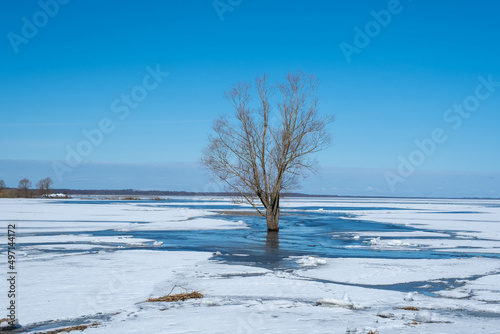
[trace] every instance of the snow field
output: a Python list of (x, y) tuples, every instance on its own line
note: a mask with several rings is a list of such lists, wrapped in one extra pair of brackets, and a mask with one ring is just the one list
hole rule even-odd
[[(377, 330), (381, 333), (497, 333), (500, 326), (500, 260), (496, 257), (460, 257), (470, 250), (496, 253), (500, 239), (500, 210), (494, 202), (419, 200), (294, 199), (286, 202), (286, 206), (343, 207), (392, 207), (406, 210), (347, 212), (353, 221), (362, 219), (422, 227), (429, 230), (408, 233), (385, 231), (356, 233), (352, 236), (377, 241), (362, 247), (409, 247), (417, 244), (421, 247), (455, 250), (457, 258), (438, 259), (321, 258), (313, 255), (289, 258), (299, 267), (286, 270), (269, 270), (253, 266), (231, 265), (212, 259), (213, 253), (180, 251), (163, 251), (158, 243), (156, 249), (120, 249), (119, 245), (153, 245), (157, 240), (127, 236), (94, 236), (91, 232), (109, 230), (131, 231), (198, 230), (248, 228), (243, 220), (235, 223), (219, 219), (212, 211), (193, 209), (142, 207), (134, 203), (114, 204), (60, 204), (55, 200), (0, 200), (1, 222), (18, 224), (18, 241), (27, 245), (19, 251), (18, 305), (20, 323), (32, 333), (37, 332), (44, 326), (51, 329), (73, 324), (102, 323), (97, 328), (86, 328), (85, 333), (363, 333)], [(167, 295), (174, 285), (202, 292), (206, 298), (170, 303), (140, 303), (151, 297)], [(413, 291), (426, 285), (443, 286), (433, 296)], [(6, 280), (0, 280), (0, 291), (6, 291)], [(89, 252), (89, 245), (96, 246), (101, 250)], [(462, 238), (442, 239), (446, 236), (458, 236)], [(418, 237), (426, 237), (426, 245)]]

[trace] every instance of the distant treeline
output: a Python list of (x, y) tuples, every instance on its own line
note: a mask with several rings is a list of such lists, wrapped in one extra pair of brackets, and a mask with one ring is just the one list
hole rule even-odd
[[(17, 188), (7, 187), (4, 181), (0, 178), (0, 198), (14, 198), (52, 197), (52, 194), (64, 194), (64, 196), (56, 196), (69, 198), (72, 195), (93, 195), (104, 196), (108, 195), (113, 196), (196, 196), (236, 196), (239, 194), (228, 192), (199, 192), (177, 191), (144, 190), (124, 189), (119, 190), (113, 189), (51, 189), (53, 182), (51, 178), (47, 177), (39, 181), (36, 185), (36, 189), (32, 189), (32, 184), (30, 180), (26, 178), (20, 180)], [(334, 195), (314, 195), (298, 193), (288, 193), (282, 195), (286, 197), (339, 197)]]
[[(25, 178), (20, 180), (17, 188), (7, 187), (3, 179), (0, 179), (0, 198), (26, 198), (47, 197), (51, 197), (52, 192), (51, 185), (54, 183), (50, 177), (46, 177), (46, 178), (39, 180), (36, 185), (36, 189), (32, 189), (32, 183), (29, 179)], [(70, 197), (66, 192), (65, 195), (60, 197)]]
[[(7, 187), (4, 181), (0, 178), (0, 198), (27, 198), (46, 197), (69, 198), (73, 195), (122, 196), (204, 196), (210, 197), (221, 196), (238, 196), (238, 194), (229, 192), (199, 192), (177, 191), (144, 190), (124, 189), (119, 190), (113, 189), (101, 189), (97, 190), (87, 189), (51, 189), (52, 180), (48, 177), (41, 180), (36, 184), (36, 188), (32, 190), (32, 184), (30, 180), (26, 178), (20, 180), (17, 188)], [(333, 198), (339, 197), (346, 198), (396, 198), (419, 199), (430, 199), (430, 197), (406, 197), (384, 196), (350, 196), (306, 194), (300, 193), (286, 193), (281, 196), (286, 197)], [(448, 198), (451, 199), (481, 199), (486, 200), (499, 198), (488, 198), (466, 197), (464, 198)], [(59, 194), (55, 197), (53, 194)]]
[[(127, 189), (116, 190), (110, 189), (89, 190), (63, 189), (51, 189), (55, 193), (63, 193), (71, 195), (108, 195), (131, 196), (234, 196), (238, 194), (228, 192), (198, 192), (176, 191), (141, 190)], [(324, 195), (315, 195), (296, 193), (291, 193), (284, 196), (291, 197), (336, 197), (338, 196)]]

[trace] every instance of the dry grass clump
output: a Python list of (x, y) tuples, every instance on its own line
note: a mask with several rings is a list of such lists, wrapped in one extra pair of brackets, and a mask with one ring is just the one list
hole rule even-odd
[(0, 198), (13, 198), (17, 197), (15, 193), (14, 195), (14, 192), (7, 190), (3, 190), (1, 191), (0, 192)]
[(131, 200), (135, 201), (142, 200), (138, 197), (132, 196), (126, 196), (119, 199), (122, 200)]
[(411, 306), (407, 306), (409, 307), (402, 307), (398, 309), (400, 309), (412, 311), (419, 311), (419, 308)]
[(172, 296), (172, 293), (176, 287), (182, 288), (183, 289), (187, 291), (187, 289), (183, 288), (184, 287), (178, 285), (174, 285), (174, 286), (168, 295), (162, 297), (156, 298), (150, 298), (143, 302), (165, 302), (184, 301), (188, 299), (197, 299), (202, 298), (205, 296), (203, 294), (198, 291), (189, 292), (185, 292), (174, 294)]
[(197, 291), (193, 291), (195, 292), (187, 293), (180, 293), (172, 295), (167, 295), (162, 297), (156, 298), (150, 298), (144, 302), (169, 302), (180, 301), (184, 301), (188, 299), (197, 299), (202, 298), (205, 296), (203, 294)]
[(30, 198), (34, 197), (32, 192), (27, 193), (23, 193), (16, 189), (5, 189), (0, 191), (0, 198)]
[(54, 334), (58, 333), (75, 331), (77, 330), (82, 331), (88, 328), (88, 327), (92, 327), (100, 325), (100, 323), (92, 323), (94, 324), (84, 325), (80, 325), (69, 327), (59, 329), (47, 332), (41, 333), (42, 332), (35, 333), (38, 334)]

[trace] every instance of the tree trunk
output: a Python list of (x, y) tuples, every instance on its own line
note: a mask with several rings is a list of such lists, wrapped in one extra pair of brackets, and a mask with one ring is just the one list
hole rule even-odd
[(275, 232), (279, 231), (279, 207), (274, 207), (276, 208), (269, 208), (266, 212), (266, 218), (268, 231), (275, 231)]

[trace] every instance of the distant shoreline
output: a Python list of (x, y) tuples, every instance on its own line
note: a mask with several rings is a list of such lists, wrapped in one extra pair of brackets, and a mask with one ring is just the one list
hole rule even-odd
[[(52, 193), (64, 193), (70, 195), (107, 195), (130, 196), (207, 196), (232, 196), (236, 195), (235, 193), (223, 192), (200, 192), (178, 191), (145, 190), (124, 189), (50, 189)], [(300, 197), (319, 198), (368, 198), (391, 199), (450, 199), (473, 200), (499, 200), (500, 198), (484, 197), (417, 197), (395, 196), (367, 196), (345, 195), (324, 195), (316, 194), (294, 193), (288, 193), (282, 196), (285, 198), (289, 197), (296, 198)], [(14, 188), (6, 188), (13, 190)]]

